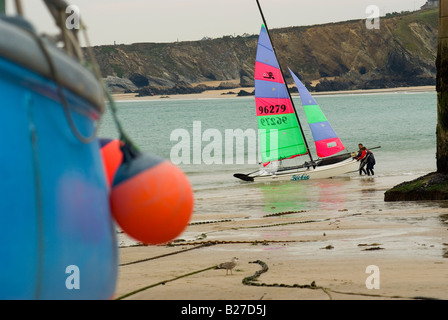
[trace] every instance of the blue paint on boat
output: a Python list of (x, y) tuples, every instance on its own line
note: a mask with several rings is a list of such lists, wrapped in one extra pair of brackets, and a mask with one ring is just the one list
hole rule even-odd
[[(114, 222), (109, 208), (109, 192), (105, 176), (98, 139), (86, 144), (79, 141), (70, 127), (58, 90), (58, 86), (42, 64), (47, 62), (44, 54), (29, 31), (0, 18), (0, 133), (2, 149), (0, 159), (0, 299), (112, 299), (116, 286), (118, 271), (118, 249)], [(94, 134), (95, 121), (99, 119), (104, 111), (102, 88), (94, 76), (77, 62), (52, 45), (46, 44), (59, 73), (63, 89), (75, 126), (84, 137)], [(79, 275), (79, 289), (71, 287), (72, 280)], [(71, 273), (69, 266), (77, 266), (79, 273)], [(34, 61), (27, 61), (27, 56), (32, 56)]]

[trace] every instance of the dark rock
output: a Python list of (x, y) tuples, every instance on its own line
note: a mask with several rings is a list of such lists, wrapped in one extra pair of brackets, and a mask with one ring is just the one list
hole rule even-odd
[(430, 200), (448, 200), (448, 175), (440, 173), (434, 172), (411, 181), (405, 182), (402, 183), (385, 192), (385, 201), (407, 201)]
[(350, 82), (343, 80), (323, 80), (315, 86), (315, 91), (319, 92), (326, 91), (334, 91), (349, 90), (353, 84), (354, 83)]
[(144, 76), (140, 74), (136, 73), (129, 75), (129, 80), (133, 82), (135, 86), (140, 87), (144, 87), (149, 85), (149, 79)]
[(233, 82), (221, 82), (219, 86), (215, 88), (217, 89), (215, 90), (221, 90), (232, 89), (237, 88), (237, 84), (236, 86)]
[(165, 95), (186, 94), (201, 93), (206, 90), (207, 86), (199, 85), (195, 87), (188, 84), (183, 83), (183, 84), (176, 85), (172, 87), (165, 87), (161, 86), (155, 87), (148, 86), (137, 90), (139, 97), (145, 96), (160, 95)]
[(254, 87), (255, 85), (255, 83), (253, 77), (243, 76), (241, 77), (240, 78), (240, 86), (243, 87)]
[(137, 90), (138, 89), (129, 79), (121, 78), (113, 76), (108, 76), (104, 81), (106, 85), (112, 93), (118, 93), (133, 92)]
[(240, 90), (238, 94), (236, 95), (239, 96), (248, 96), (255, 95), (255, 91), (254, 91), (251, 93), (248, 92), (244, 90)]
[(254, 87), (255, 83), (254, 81), (253, 72), (248, 72), (247, 70), (241, 69), (240, 72), (240, 86), (243, 87)]
[(298, 91), (297, 87), (293, 86), (291, 87), (289, 87), (290, 94), (291, 93), (297, 93)]

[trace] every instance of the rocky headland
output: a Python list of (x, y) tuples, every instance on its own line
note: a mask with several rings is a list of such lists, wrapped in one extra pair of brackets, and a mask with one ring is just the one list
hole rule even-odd
[[(289, 67), (298, 74), (312, 92), (331, 91), (435, 85), (436, 71), (435, 63), (437, 52), (438, 9), (390, 14), (380, 19), (380, 29), (367, 29), (365, 20), (357, 20), (319, 25), (299, 27), (292, 27), (270, 30), (280, 63), (285, 67)], [(253, 87), (253, 76), (258, 34), (185, 42), (165, 43), (138, 43), (126, 45), (97, 46), (93, 48), (104, 78), (113, 93), (136, 93), (142, 96), (174, 94), (197, 93), (212, 89), (227, 89)], [(202, 84), (211, 82), (218, 83), (212, 87)], [(288, 84), (293, 82), (286, 74)]]

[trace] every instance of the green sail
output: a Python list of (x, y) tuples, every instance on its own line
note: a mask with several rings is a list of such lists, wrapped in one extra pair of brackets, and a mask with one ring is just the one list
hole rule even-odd
[(260, 137), (260, 142), (261, 156), (264, 163), (279, 160), (291, 158), (298, 155), (306, 154), (306, 148), (303, 143), (298, 145), (298, 141), (303, 141), (303, 138), (299, 129), (295, 114), (281, 114), (283, 115), (263, 116), (258, 116), (258, 122)]

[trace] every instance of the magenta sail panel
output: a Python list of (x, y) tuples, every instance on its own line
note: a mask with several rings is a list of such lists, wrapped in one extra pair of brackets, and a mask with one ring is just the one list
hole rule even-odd
[(254, 74), (255, 79), (260, 80), (275, 82), (283, 83), (283, 80), (282, 75), (280, 69), (271, 66), (260, 62), (256, 61), (255, 66), (255, 76)]
[(255, 100), (256, 106), (257, 116), (261, 116), (277, 114), (283, 114), (294, 113), (293, 107), (289, 98), (278, 99), (266, 98), (257, 98), (256, 96)]

